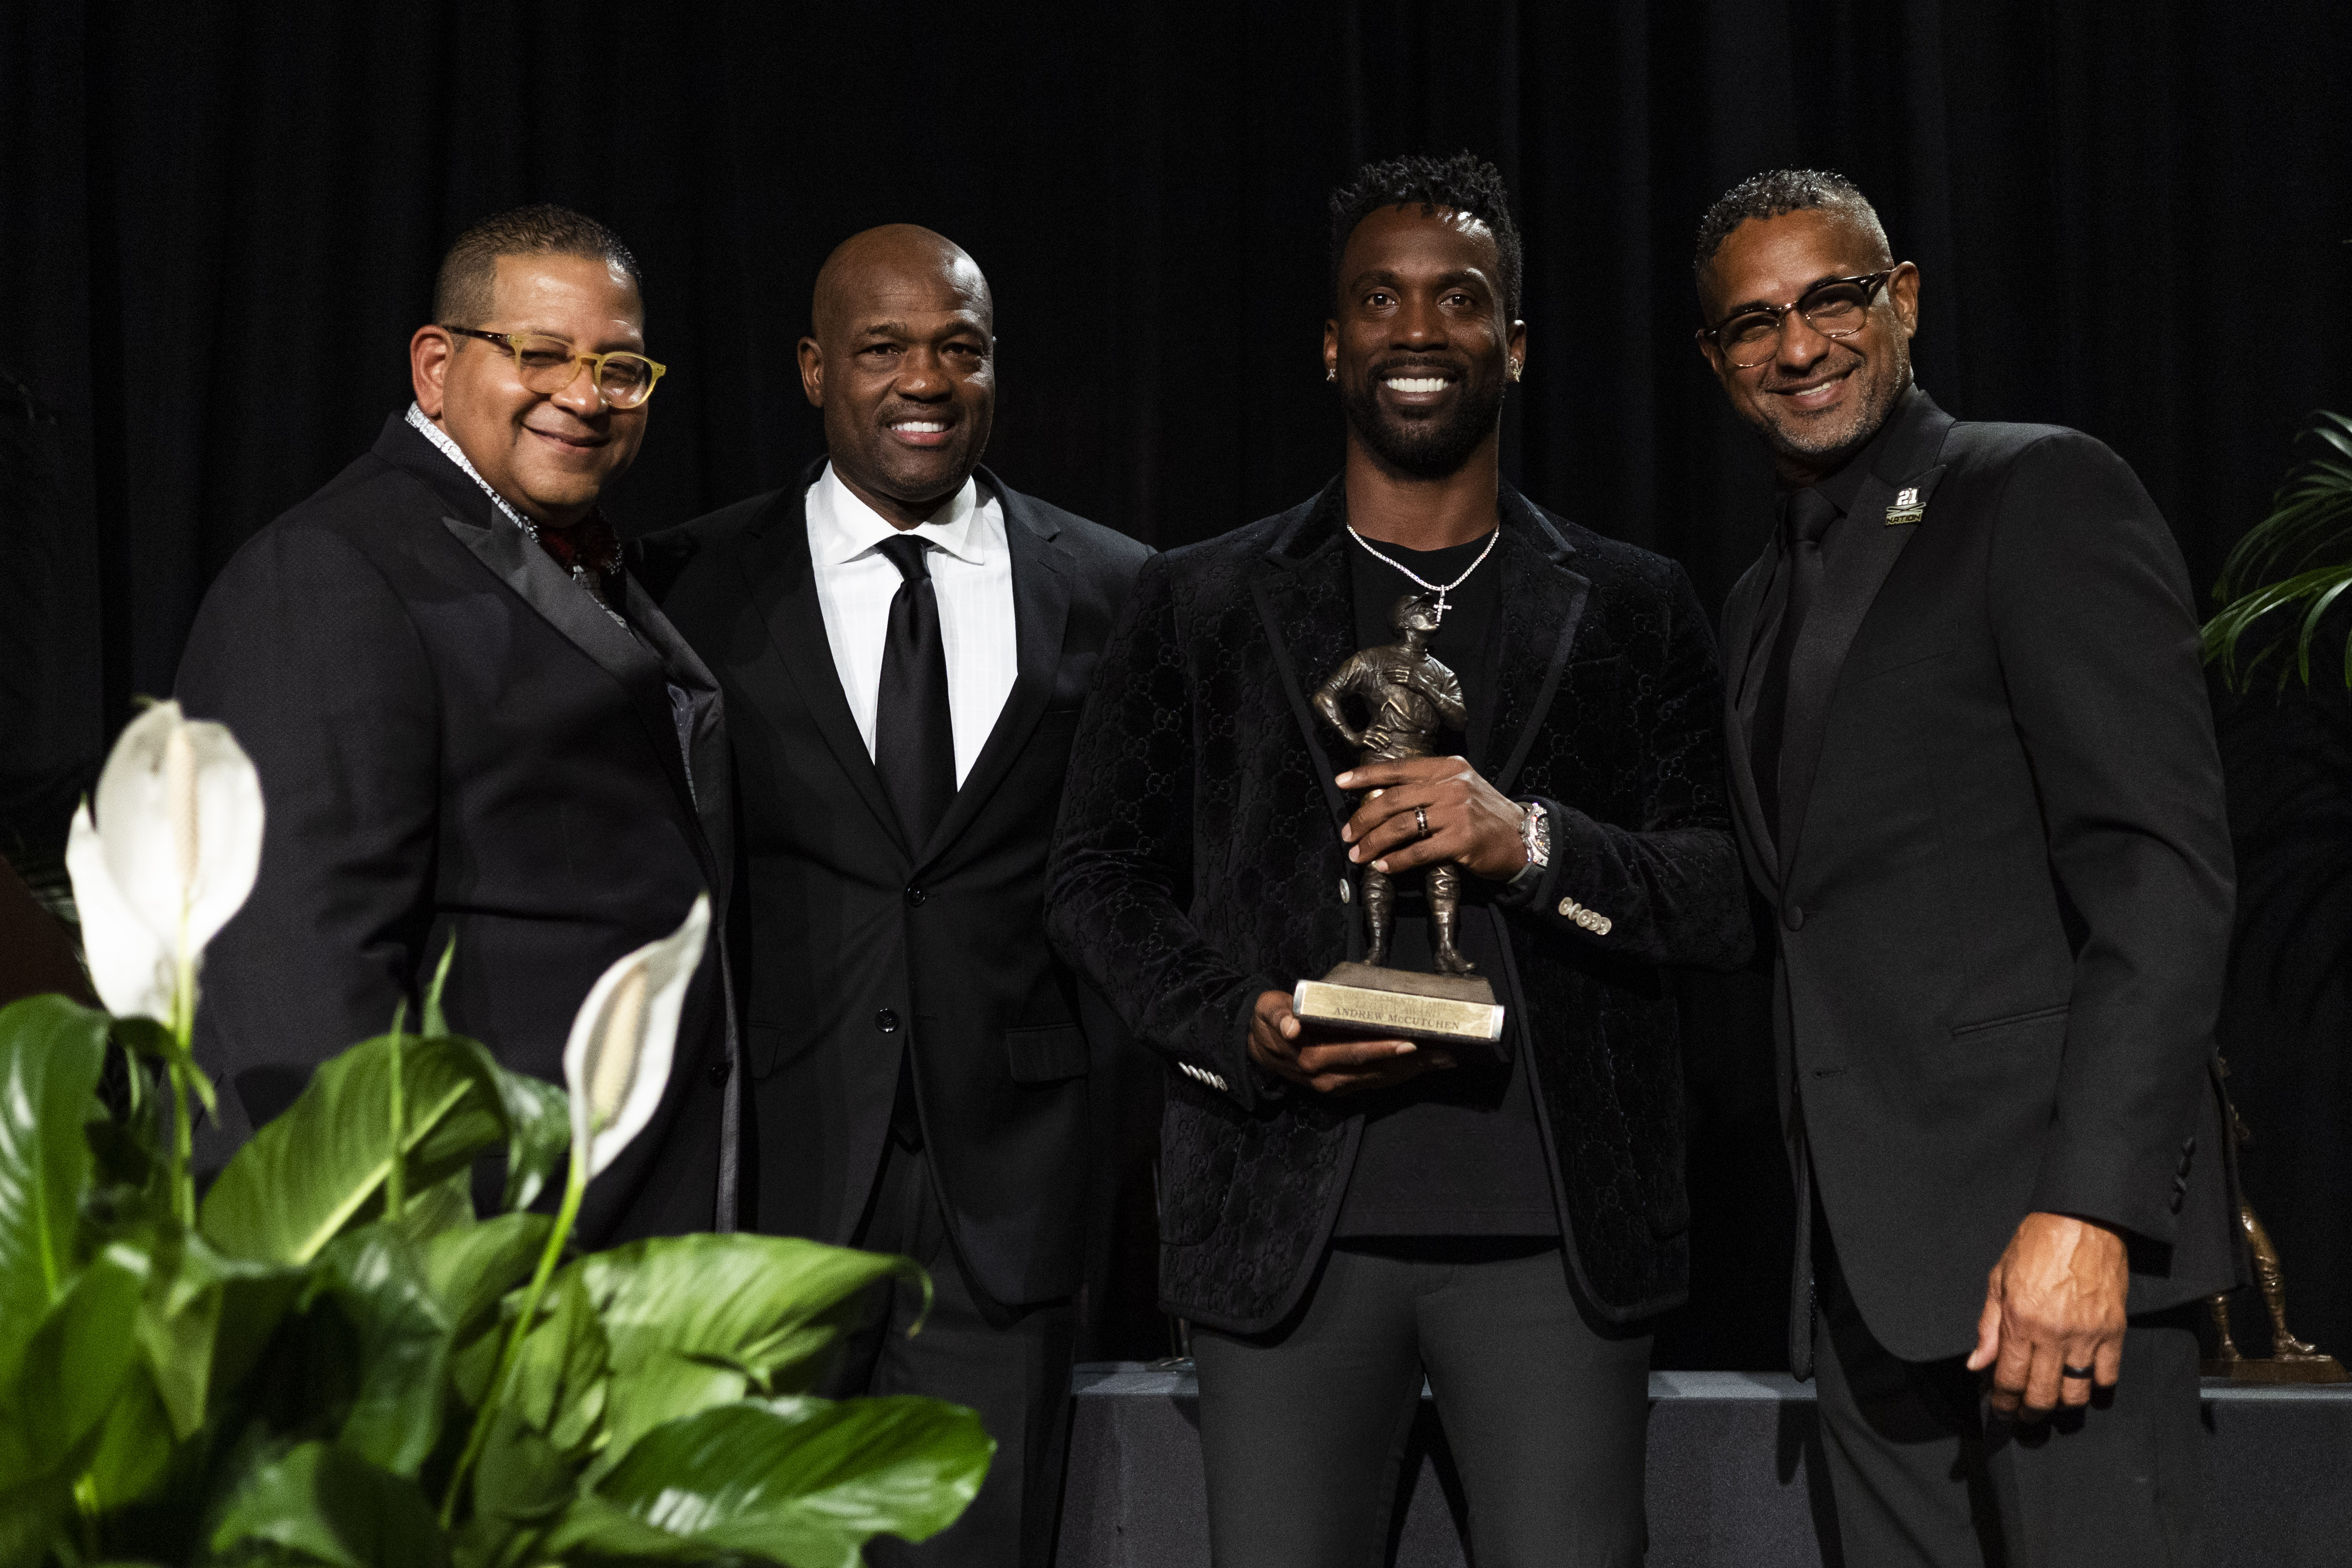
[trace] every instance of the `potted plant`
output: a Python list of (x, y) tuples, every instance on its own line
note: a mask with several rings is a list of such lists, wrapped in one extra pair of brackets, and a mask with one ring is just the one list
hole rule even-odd
[[(2206, 660), (2219, 661), (2231, 688), (2242, 689), (2263, 661), (2287, 646), (2277, 637), (2264, 642), (2241, 669), (2242, 644), (2255, 626), (2278, 610), (2300, 608), (2302, 615), (2293, 641), (2294, 659), (2281, 658), (2277, 681), (2283, 689), (2292, 670), (2309, 686), (2313, 647), (2321, 622), (2352, 582), (2352, 417), (2324, 411), (2315, 414), (2308, 431), (2325, 449), (2292, 472), (2276, 498), (2273, 511), (2242, 538), (2227, 558), (2214, 595), (2224, 605), (2201, 630)], [(2346, 685), (2352, 689), (2352, 636), (2347, 637), (2344, 669)]]
[[(919, 1397), (820, 1400), (807, 1388), (862, 1290), (885, 1276), (921, 1277), (909, 1260), (748, 1234), (659, 1237), (583, 1257), (567, 1245), (584, 1187), (643, 1127), (667, 1082), (682, 993), (708, 940), (709, 903), (698, 899), (676, 932), (614, 963), (578, 1010), (564, 1060), (569, 1090), (503, 1069), (487, 1047), (448, 1031), (435, 979), (413, 1033), (403, 1019), (320, 1067), (301, 1097), (239, 1151), (199, 1201), (189, 1163), (191, 1102), (210, 1106), (214, 1091), (190, 1052), (203, 947), (245, 900), (257, 868), (263, 805), (252, 765), (222, 726), (191, 722), (166, 702), (129, 726), (74, 825), (68, 855), (102, 1012), (44, 995), (0, 1010), (0, 1568), (122, 1562), (443, 1565), (468, 1568), (582, 1562), (737, 1562), (848, 1568), (874, 1533), (924, 1539), (952, 1522), (977, 1490), (994, 1447), (969, 1410)], [(508, 1167), (501, 1213), (476, 1214), (473, 1163), (502, 1152)], [(565, 1184), (553, 1216), (530, 1209), (561, 1163)]]

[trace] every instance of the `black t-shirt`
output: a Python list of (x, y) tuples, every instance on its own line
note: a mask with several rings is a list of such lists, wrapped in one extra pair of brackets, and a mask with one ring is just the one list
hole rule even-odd
[[(1433, 1069), (1402, 1085), (1360, 1097), (1367, 1121), (1335, 1235), (1339, 1236), (1555, 1236), (1559, 1225), (1526, 1072), (1524, 1038), (1514, 1016), (1506, 1022), (1515, 1047), (1510, 1067)], [(1482, 752), (1497, 679), (1500, 572), (1490, 558), (1453, 594), (1429, 650), (1461, 680), (1468, 719), (1467, 734), (1441, 736), (1440, 745), (1475, 758)], [(1358, 646), (1370, 648), (1400, 640), (1391, 617), (1397, 600), (1419, 586), (1349, 540)], [(1503, 994), (1502, 914), (1491, 903), (1497, 886), (1465, 874), (1458, 940), (1465, 957)], [(1433, 968), (1423, 871), (1401, 874), (1390, 967), (1425, 972)], [(1451, 583), (1471, 565), (1488, 542), (1485, 538), (1435, 552), (1412, 552), (1382, 542), (1380, 549), (1433, 583)]]

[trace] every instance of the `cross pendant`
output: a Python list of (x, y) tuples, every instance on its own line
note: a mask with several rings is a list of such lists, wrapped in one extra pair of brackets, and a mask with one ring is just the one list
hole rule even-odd
[(1434, 610), (1436, 621), (1441, 625), (1444, 614), (1449, 607), (1446, 589), (1440, 588)]

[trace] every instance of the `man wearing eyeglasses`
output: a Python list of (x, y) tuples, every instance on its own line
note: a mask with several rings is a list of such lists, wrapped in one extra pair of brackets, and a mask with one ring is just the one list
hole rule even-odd
[(1909, 354), (1923, 289), (1917, 267), (1895, 261), (1874, 209), (1840, 175), (1780, 170), (1743, 181), (1706, 215), (1696, 247), (1700, 349), (1737, 412), (1762, 436), (1781, 484), (1777, 530), (1725, 611), (1727, 747), (1742, 854), (1778, 940), (1776, 1008), (1784, 1120), (1801, 1210), (1790, 1348), (1798, 1374), (1815, 1376), (1844, 1555), (1867, 1564), (2193, 1563), (2205, 1479), (2194, 1303), (2238, 1280), (2213, 1033), (2231, 921), (2231, 856), (2189, 580), (2167, 525), (2126, 465), (2095, 439), (2056, 426), (1954, 421), (1913, 383)]
[[(440, 268), (431, 321), (409, 343), (415, 402), (388, 418), (372, 450), (244, 545), (207, 593), (180, 666), (176, 692), (190, 712), (227, 722), (257, 766), (268, 808), (262, 865), (254, 895), (209, 950), (197, 1055), (222, 1081), (219, 1124), (206, 1133), (214, 1161), (295, 1099), (315, 1066), (354, 1041), (386, 1031), (404, 1003), (412, 1029), (433, 968), (455, 941), (443, 1001), (452, 1029), (485, 1041), (510, 1067), (556, 1081), (573, 1012), (610, 962), (675, 928), (706, 889), (723, 926), (730, 856), (728, 761), (719, 692), (709, 673), (627, 572), (599, 498), (635, 457), (663, 366), (647, 357), (637, 263), (613, 231), (574, 212), (533, 205), (484, 219), (456, 240)], [(714, 942), (687, 995), (670, 1088), (654, 1123), (589, 1191), (580, 1223), (584, 1244), (732, 1226), (732, 1055), (719, 945)]]

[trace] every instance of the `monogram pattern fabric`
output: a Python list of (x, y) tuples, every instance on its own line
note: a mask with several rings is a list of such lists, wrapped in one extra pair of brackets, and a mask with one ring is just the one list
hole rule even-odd
[[(1174, 1311), (1237, 1332), (1271, 1328), (1300, 1298), (1335, 1216), (1361, 1125), (1347, 1100), (1289, 1089), (1254, 1068), (1245, 1049), (1255, 999), (1362, 954), (1363, 934), (1339, 831), (1349, 804), (1330, 781), (1353, 754), (1307, 708), (1314, 685), (1356, 649), (1337, 483), (1307, 506), (1148, 563), (1103, 658), (1077, 741), (1049, 881), (1051, 933), (1149, 1046), (1203, 1076), (1171, 1073), (1162, 1133), (1161, 1297)], [(1476, 765), (1499, 789), (1554, 805), (1555, 851), (1539, 898), (1507, 914), (1506, 997), (1526, 1021), (1576, 1265), (1591, 1299), (1612, 1318), (1634, 1319), (1678, 1302), (1687, 1274), (1681, 1070), (1669, 966), (1742, 963), (1753, 940), (1727, 810), (1714, 641), (1687, 580), (1673, 563), (1550, 517), (1506, 489), (1493, 570), (1504, 574), (1496, 712)], [(1596, 938), (1559, 910), (1563, 898), (1611, 916), (1609, 935)]]

